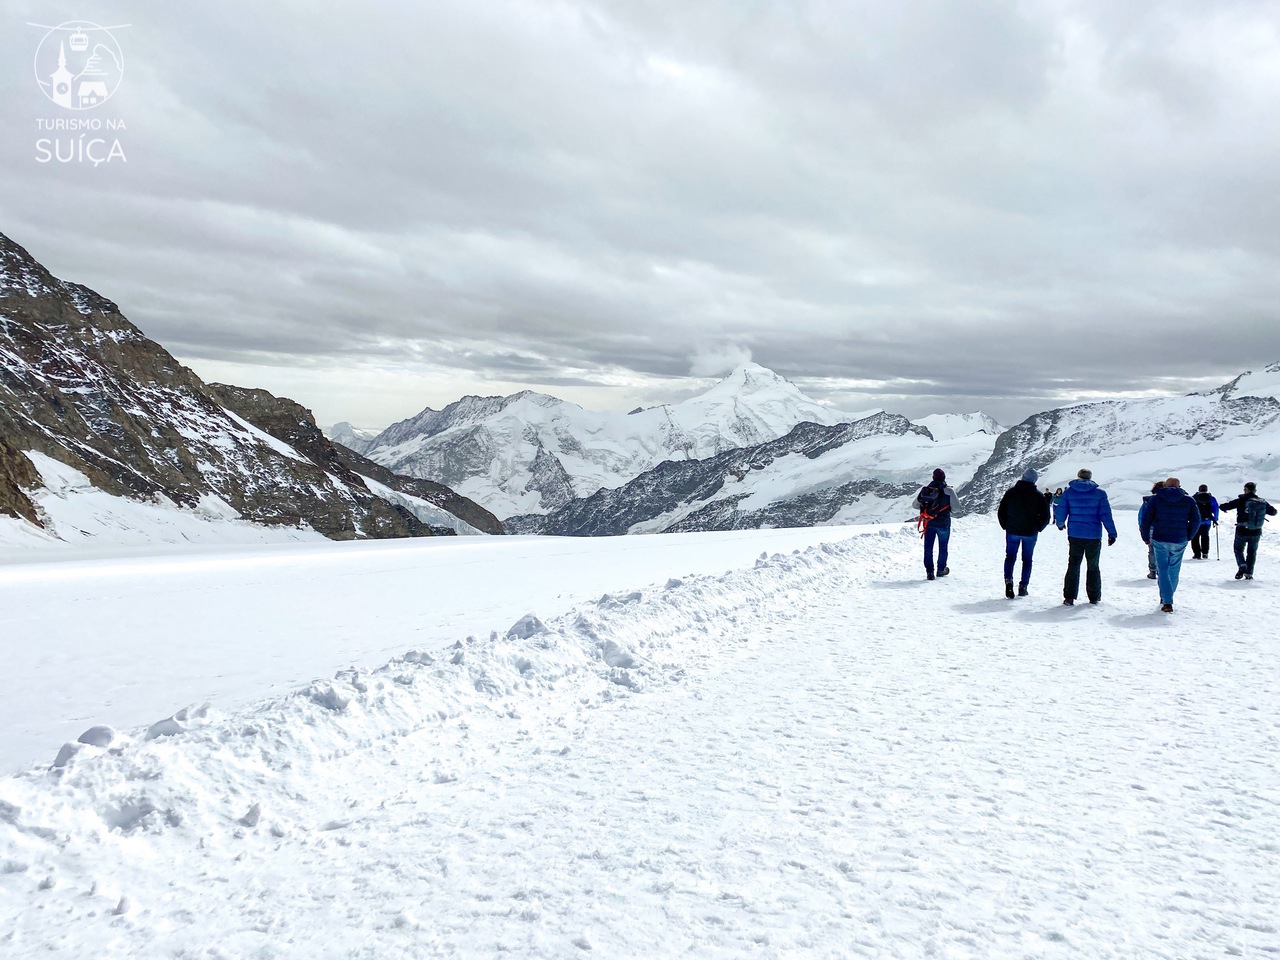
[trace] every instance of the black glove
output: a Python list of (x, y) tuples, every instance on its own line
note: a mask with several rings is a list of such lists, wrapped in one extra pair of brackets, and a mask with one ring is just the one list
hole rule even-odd
[(1116, 542), (1117, 538), (1114, 536), (1110, 536), (1108, 539), (1108, 546), (1113, 546)]
[(1211, 522), (1213, 527), (1217, 527), (1218, 526), (1218, 522), (1219, 521), (1215, 520)]

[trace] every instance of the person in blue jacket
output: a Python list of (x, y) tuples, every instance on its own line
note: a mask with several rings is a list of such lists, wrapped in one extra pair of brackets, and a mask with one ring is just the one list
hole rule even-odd
[(1192, 497), (1198, 507), (1201, 518), (1201, 525), (1192, 540), (1193, 559), (1208, 559), (1209, 549), (1209, 536), (1211, 526), (1217, 527), (1219, 519), (1219, 504), (1215, 497), (1209, 492), (1207, 485), (1201, 484), (1196, 494)]
[[(1147, 512), (1156, 495), (1164, 485), (1164, 481), (1156, 481), (1153, 485), (1149, 496), (1144, 497), (1137, 514), (1137, 521), (1140, 531), (1142, 530)], [(1148, 541), (1148, 579), (1157, 580), (1157, 573), (1154, 546)]]
[(1078, 595), (1081, 561), (1087, 561), (1086, 594), (1091, 605), (1101, 601), (1101, 584), (1100, 561), (1102, 531), (1104, 526), (1108, 535), (1108, 546), (1114, 545), (1118, 536), (1107, 495), (1093, 480), (1090, 469), (1083, 468), (1078, 471), (1077, 478), (1069, 483), (1054, 508), (1054, 521), (1059, 530), (1067, 529), (1069, 545), (1068, 567), (1064, 580), (1064, 605), (1073, 605)]
[(1196, 501), (1183, 490), (1177, 477), (1170, 477), (1164, 481), (1163, 488), (1153, 496), (1145, 511), (1142, 526), (1142, 540), (1154, 548), (1158, 576), (1161, 610), (1166, 613), (1173, 613), (1173, 596), (1178, 584), (1181, 563), (1188, 543), (1201, 527), (1201, 513)]

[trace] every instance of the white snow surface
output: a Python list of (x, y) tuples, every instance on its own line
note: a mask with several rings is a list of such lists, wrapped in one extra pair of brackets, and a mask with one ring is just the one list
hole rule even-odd
[[(539, 449), (554, 456), (563, 467), (575, 496), (584, 498), (603, 488), (616, 488), (666, 460), (703, 459), (734, 448), (751, 446), (784, 436), (802, 421), (831, 425), (866, 416), (844, 414), (809, 398), (793, 384), (759, 364), (747, 363), (704, 393), (676, 404), (658, 406), (630, 414), (587, 410), (575, 404), (531, 391), (508, 398), (475, 399), (475, 414), (458, 413), (448, 427), (436, 430), (433, 410), (420, 413), (433, 424), (429, 432), (403, 437), (406, 425), (396, 424), (364, 451), (365, 455), (401, 474), (442, 480), (500, 517), (548, 511), (539, 491), (526, 489)], [(449, 452), (465, 435), (465, 457), (480, 466), (461, 480), (443, 471), (463, 454)]]
[[(1031, 598), (1009, 602), (998, 595), (1001, 534), (989, 519), (956, 520), (951, 577), (924, 582), (914, 535), (888, 530), (758, 560), (753, 568), (685, 578), (521, 619), (512, 631), (429, 654), (409, 653), (422, 612), (409, 595), (376, 632), (396, 634), (402, 656), (232, 710), (184, 711), (143, 733), (96, 730), (55, 769), (34, 769), (0, 783), (0, 951), (7, 956), (110, 957), (783, 957), (1166, 958), (1274, 955), (1280, 948), (1280, 777), (1274, 760), (1280, 721), (1280, 642), (1275, 638), (1277, 535), (1265, 534), (1256, 582), (1230, 580), (1228, 563), (1188, 562), (1172, 616), (1162, 615), (1129, 514), (1118, 546), (1104, 551), (1104, 603), (1065, 609), (1057, 600), (1066, 542), (1053, 531), (1041, 538)], [(173, 587), (172, 573), (141, 568), (111, 572), (114, 594), (141, 577), (155, 596)], [(308, 581), (268, 565), (257, 576), (303, 602)], [(313, 640), (300, 622), (276, 620), (295, 656)], [(610, 540), (626, 553), (671, 537)], [(359, 551), (325, 548), (339, 569)], [(240, 629), (262, 612), (249, 603), (240, 609)], [(747, 535), (768, 551), (770, 531)]]
[(545, 617), (603, 593), (751, 564), (762, 550), (792, 549), (848, 537), (847, 527), (629, 538), (445, 537), (335, 543), (317, 536), (317, 542), (273, 546), (157, 545), (107, 551), (42, 551), (0, 568), (0, 610), (4, 610), (6, 693), (0, 700), (0, 772), (52, 757), (64, 740), (73, 740), (91, 722), (123, 727), (150, 723), (182, 707), (212, 701), (224, 709), (353, 665), (370, 668), (409, 648), (437, 649), (469, 634), (486, 636), (535, 608)]

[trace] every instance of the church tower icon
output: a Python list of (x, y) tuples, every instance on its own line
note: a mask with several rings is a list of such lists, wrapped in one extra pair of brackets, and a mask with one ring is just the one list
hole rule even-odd
[(58, 66), (50, 75), (51, 87), (51, 98), (55, 104), (68, 108), (73, 107), (72, 96), (72, 82), (74, 78), (66, 66), (66, 58), (65, 45), (60, 43), (60, 50)]

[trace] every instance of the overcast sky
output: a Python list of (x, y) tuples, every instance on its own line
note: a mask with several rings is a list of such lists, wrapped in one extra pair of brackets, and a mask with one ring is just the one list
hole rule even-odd
[[(296, 0), (221, 0), (217, 4), (6, 0), (0, 37), (0, 228), (61, 276), (91, 285), (202, 375), (285, 393), (313, 408), (320, 420), (379, 426), (469, 393), (507, 393), (529, 385), (595, 407), (620, 409), (680, 397), (749, 356), (845, 410), (882, 406), (911, 415), (981, 408), (1009, 423), (1065, 400), (1197, 390), (1280, 358), (1280, 1), (1082, 0), (1078, 2), (758, 2), (754, 0), (461, 0), (345, 5)], [(127, 63), (120, 91), (92, 115), (123, 119), (127, 162), (93, 166), (35, 162), (36, 119), (59, 113), (37, 90), (31, 60), (43, 32), (25, 24), (78, 18), (114, 25)]]

